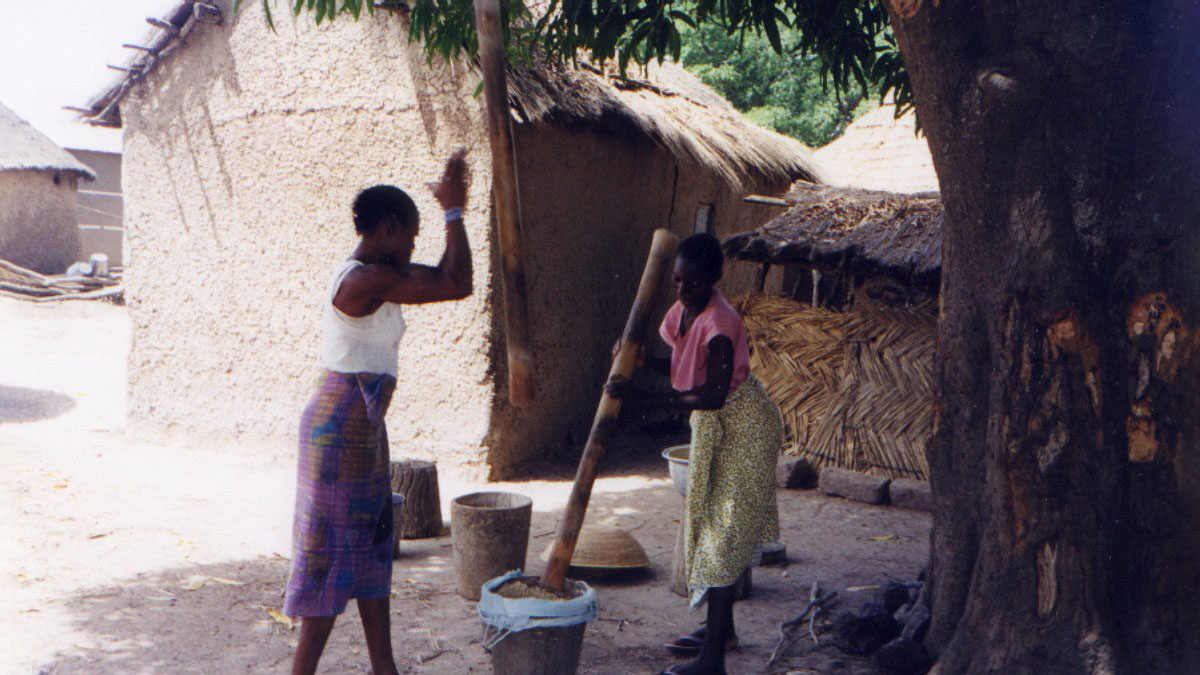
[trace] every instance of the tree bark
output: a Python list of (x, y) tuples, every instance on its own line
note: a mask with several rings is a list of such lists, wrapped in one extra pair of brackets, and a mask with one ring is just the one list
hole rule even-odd
[(420, 460), (401, 460), (391, 462), (390, 471), (391, 491), (405, 495), (405, 501), (402, 507), (402, 519), (397, 524), (398, 539), (415, 539), (439, 536), (443, 527), (436, 463)]
[(1200, 99), (1194, 87), (1200, 68), (1200, 5), (1193, 1), (1015, 3), (959, 0), (888, 0), (892, 22), (912, 78), (920, 121), (928, 137), (946, 206), (935, 432), (928, 454), (936, 505), (931, 543), (932, 623), (927, 640), (940, 673), (1200, 673), (1200, 458), (1200, 227)]

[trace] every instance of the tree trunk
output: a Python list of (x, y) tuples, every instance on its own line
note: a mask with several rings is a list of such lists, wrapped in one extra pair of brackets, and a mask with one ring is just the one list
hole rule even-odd
[(397, 524), (399, 539), (415, 539), (439, 536), (443, 527), (436, 463), (420, 460), (392, 461), (390, 468), (390, 481), (392, 491), (406, 496), (402, 508), (402, 520)]
[(1200, 673), (1200, 380), (1200, 101), (1194, 81), (1200, 68), (1200, 5), (1192, 1), (1014, 3), (955, 0), (888, 0), (894, 27), (914, 84), (919, 118), (928, 136), (946, 208), (935, 436), (928, 454), (935, 499), (931, 570), (933, 620), (927, 640), (940, 673)]

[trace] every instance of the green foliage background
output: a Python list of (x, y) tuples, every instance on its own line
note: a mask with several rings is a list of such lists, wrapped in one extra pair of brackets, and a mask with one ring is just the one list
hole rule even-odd
[(851, 86), (840, 93), (825, 85), (822, 63), (819, 56), (801, 53), (795, 46), (800, 39), (792, 29), (780, 32), (784, 50), (778, 54), (765, 37), (753, 32), (733, 34), (713, 24), (682, 30), (681, 59), (686, 68), (729, 100), (737, 108), (758, 124), (796, 138), (810, 147), (820, 147), (837, 137), (853, 119), (870, 110), (877, 103), (864, 86)]

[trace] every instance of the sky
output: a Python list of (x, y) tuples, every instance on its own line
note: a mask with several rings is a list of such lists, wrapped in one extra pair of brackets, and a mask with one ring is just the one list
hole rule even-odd
[(130, 50), (121, 47), (122, 43), (138, 43), (152, 28), (145, 22), (146, 16), (162, 17), (178, 0), (0, 0), (0, 102), (63, 147), (117, 151), (121, 149), (121, 131), (92, 127), (75, 121), (75, 114), (61, 109), (66, 105), (85, 107), (86, 102), (113, 82), (118, 73), (108, 68), (106, 64), (123, 65), (130, 56)]

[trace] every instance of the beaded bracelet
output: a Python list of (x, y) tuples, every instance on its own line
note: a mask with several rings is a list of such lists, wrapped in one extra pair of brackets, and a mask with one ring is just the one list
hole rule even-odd
[(444, 210), (445, 220), (447, 223), (462, 220), (463, 214), (463, 207), (451, 207)]

